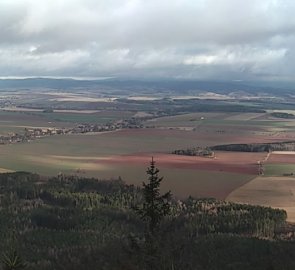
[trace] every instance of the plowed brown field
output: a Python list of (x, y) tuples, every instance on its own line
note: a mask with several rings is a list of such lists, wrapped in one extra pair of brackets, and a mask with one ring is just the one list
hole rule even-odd
[(113, 156), (101, 162), (108, 164), (126, 164), (141, 165), (148, 164), (152, 156), (153, 156), (159, 166), (169, 168), (190, 169), (212, 171), (220, 171), (236, 173), (243, 174), (249, 174), (258, 175), (258, 161), (264, 159), (267, 153), (257, 153), (235, 152), (215, 152), (215, 156), (214, 158), (187, 156), (169, 154), (155, 153), (143, 153), (128, 155)]

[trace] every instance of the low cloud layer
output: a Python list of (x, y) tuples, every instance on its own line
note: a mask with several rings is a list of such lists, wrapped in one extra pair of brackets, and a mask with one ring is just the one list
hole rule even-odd
[(176, 78), (229, 80), (292, 80), (295, 67), (295, 1), (291, 0), (278, 1), (272, 0), (160, 0), (65, 0), (61, 1), (39, 0), (2, 0), (0, 4), (0, 76), (30, 76), (113, 77)]

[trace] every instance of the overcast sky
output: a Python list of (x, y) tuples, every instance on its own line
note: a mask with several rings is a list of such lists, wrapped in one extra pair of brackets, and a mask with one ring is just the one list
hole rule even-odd
[(211, 79), (221, 80), (293, 80), (295, 70), (295, 0), (141, 0), (0, 0), (0, 76), (58, 76), (81, 77), (125, 77)]

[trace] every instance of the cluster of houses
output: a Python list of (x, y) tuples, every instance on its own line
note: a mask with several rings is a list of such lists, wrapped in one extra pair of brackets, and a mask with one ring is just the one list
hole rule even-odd
[(134, 128), (141, 128), (144, 126), (136, 119), (130, 118), (132, 119), (118, 121), (113, 123), (109, 123), (101, 125), (95, 124), (80, 124), (74, 127), (60, 128), (51, 127), (47, 128), (25, 128), (24, 134), (11, 133), (4, 135), (0, 135), (0, 144), (8, 144), (24, 142), (28, 142), (35, 139), (54, 135), (77, 134), (95, 132), (99, 132), (112, 131), (121, 129)]

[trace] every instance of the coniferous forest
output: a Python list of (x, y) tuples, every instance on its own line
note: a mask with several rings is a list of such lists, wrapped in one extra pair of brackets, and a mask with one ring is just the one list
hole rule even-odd
[(109, 180), (101, 180), (61, 175), (48, 179), (35, 174), (23, 172), (0, 174), (1, 198), (0, 219), (1, 247), (1, 269), (135, 269), (258, 269), (294, 269), (295, 244), (292, 240), (282, 237), (282, 232), (286, 226), (286, 211), (264, 207), (238, 204), (212, 199), (188, 198), (184, 200), (178, 200), (169, 192), (160, 192), (162, 177), (153, 160), (147, 170), (147, 179), (141, 188), (125, 184), (121, 179)]

